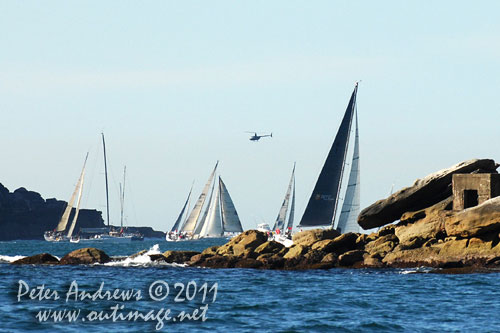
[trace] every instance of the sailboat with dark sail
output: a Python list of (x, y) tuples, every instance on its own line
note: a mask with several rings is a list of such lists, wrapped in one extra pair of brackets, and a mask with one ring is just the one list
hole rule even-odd
[[(335, 228), (343, 233), (354, 231), (360, 231), (356, 221), (360, 206), (360, 195), (359, 148), (359, 135), (357, 117), (356, 96), (357, 98), (358, 83), (355, 87), (350, 99), (334, 141), (324, 164), (298, 227), (313, 227), (324, 226)], [(350, 173), (343, 203), (340, 214), (338, 214), (338, 208), (341, 197), (342, 181), (344, 177), (344, 172), (350, 164)], [(355, 124), (354, 143), (351, 163), (347, 163), (352, 126), (353, 122)]]
[[(76, 186), (72, 195), (68, 202), (55, 230), (53, 231), (48, 231), (44, 233), (44, 240), (52, 242), (62, 242), (69, 241), (76, 242), (80, 240), (77, 238), (73, 238), (73, 234), (78, 218), (80, 207), (81, 198), (83, 189), (86, 162), (88, 157), (88, 153), (87, 153), (81, 173)], [(67, 232), (66, 231), (67, 225), (71, 216), (73, 209), (74, 209), (72, 222)], [(76, 199), (76, 207), (73, 206)]]

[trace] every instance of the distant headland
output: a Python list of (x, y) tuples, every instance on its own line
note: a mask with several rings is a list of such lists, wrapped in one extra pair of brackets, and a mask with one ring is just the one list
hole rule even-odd
[[(17, 240), (28, 240), (43, 239), (44, 232), (55, 229), (67, 204), (67, 202), (52, 198), (44, 199), (39, 193), (25, 189), (24, 187), (19, 188), (12, 192), (0, 183), (0, 241)], [(97, 210), (87, 209), (80, 209), (78, 219), (76, 225), (75, 230), (82, 228), (100, 228), (105, 227), (101, 212)], [(150, 227), (129, 227), (130, 230), (139, 232), (146, 237), (165, 237), (163, 232), (155, 231)]]

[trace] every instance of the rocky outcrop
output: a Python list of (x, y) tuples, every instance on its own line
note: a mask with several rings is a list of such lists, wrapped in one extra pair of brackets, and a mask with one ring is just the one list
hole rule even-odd
[(393, 222), (399, 219), (405, 212), (416, 211), (429, 207), (447, 198), (452, 195), (452, 175), (458, 173), (495, 173), (498, 166), (492, 159), (474, 159), (457, 164), (447, 169), (441, 170), (426, 177), (418, 180), (410, 187), (404, 188), (385, 199), (380, 200), (363, 210), (358, 217), (358, 222), (361, 227), (365, 229), (369, 229), (382, 226)]
[[(53, 199), (44, 200), (39, 193), (20, 188), (11, 193), (4, 186), (0, 184), (0, 241), (22, 239), (43, 239), (44, 232), (50, 230), (54, 230), (58, 223), (66, 202)], [(79, 230), (80, 227), (104, 227), (103, 220), (100, 212), (95, 210), (81, 209), (79, 215), (75, 230)]]
[(478, 206), (466, 209), (451, 215), (446, 219), (445, 224), (446, 234), (450, 236), (469, 237), (479, 236), (483, 234), (500, 230), (500, 196), (489, 200)]
[(60, 260), (59, 265), (76, 265), (85, 264), (106, 263), (110, 261), (110, 257), (103, 251), (95, 248), (81, 248), (83, 249), (78, 249), (67, 254)]
[(192, 257), (196, 255), (200, 254), (200, 252), (194, 251), (167, 251), (163, 253), (164, 260), (168, 263), (184, 263), (191, 260)]
[(46, 253), (40, 253), (42, 254), (38, 254), (20, 259), (17, 260), (11, 263), (14, 265), (44, 265), (48, 264), (50, 265), (54, 265), (59, 263), (59, 260), (55, 257), (50, 254)]

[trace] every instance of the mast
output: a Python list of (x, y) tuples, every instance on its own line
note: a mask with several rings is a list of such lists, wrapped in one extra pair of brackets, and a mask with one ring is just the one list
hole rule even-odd
[(107, 166), (106, 149), (104, 135), (105, 134), (101, 133), (102, 135), (103, 151), (104, 157), (105, 177), (106, 200), (107, 216), (107, 222), (108, 230), (110, 225), (109, 210), (109, 196), (108, 185)]
[(120, 202), (121, 206), (120, 215), (120, 225), (122, 229), (123, 227), (124, 209), (124, 203), (125, 185), (126, 167), (127, 166), (124, 166), (123, 179), (123, 188), (121, 183), (120, 185)]
[(358, 84), (356, 83), (355, 87), (350, 99), (337, 133), (309, 200), (301, 220), (299, 226), (303, 227), (320, 226), (328, 226), (333, 227), (335, 220), (343, 175), (353, 116), (355, 108)]

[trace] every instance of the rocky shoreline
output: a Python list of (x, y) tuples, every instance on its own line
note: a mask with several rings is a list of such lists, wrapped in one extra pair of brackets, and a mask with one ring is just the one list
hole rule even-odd
[[(370, 234), (354, 233), (341, 234), (334, 229), (317, 229), (300, 232), (293, 236), (293, 245), (288, 248), (277, 242), (268, 240), (267, 235), (256, 230), (249, 230), (232, 239), (224, 245), (207, 248), (203, 252), (183, 251), (168, 251), (162, 254), (151, 255), (151, 260), (182, 264), (192, 267), (272, 269), (290, 270), (344, 268), (399, 268), (422, 267), (439, 268), (441, 272), (468, 273), (476, 271), (500, 271), (500, 196), (492, 197), (470, 208), (453, 210), (452, 179), (453, 174), (496, 174), (497, 164), (492, 160), (470, 160), (417, 180), (412, 187), (402, 189), (385, 199), (378, 201), (361, 212), (358, 219), (359, 224), (364, 228), (381, 227), (378, 231)], [(11, 264), (83, 264), (104, 263), (113, 260), (102, 251), (91, 247), (71, 252), (59, 260), (48, 254), (42, 254), (17, 260)]]

